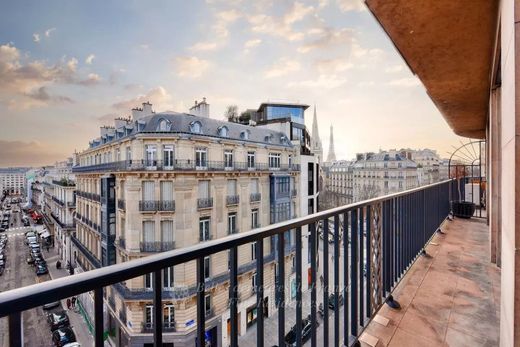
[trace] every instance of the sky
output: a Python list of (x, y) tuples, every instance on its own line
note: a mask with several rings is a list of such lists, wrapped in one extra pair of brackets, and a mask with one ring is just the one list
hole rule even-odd
[(41, 166), (70, 157), (73, 152), (86, 149), (90, 140), (98, 136), (100, 125), (113, 125), (113, 118), (130, 115), (130, 109), (150, 100), (155, 111), (187, 112), (195, 101), (207, 97), (212, 118), (222, 119), (227, 105), (235, 104), (240, 112), (266, 101), (298, 102), (312, 105), (305, 114), (307, 127), (312, 129), (312, 106), (316, 105), (321, 137), (326, 156), (332, 125), (337, 159), (351, 159), (358, 152), (397, 148), (433, 148), (444, 158), (461, 139), (452, 132), (418, 80), (412, 74), (380, 26), (361, 0), (286, 1), (280, 0), (115, 1), (36, 1), (19, 0), (1, 3), (3, 17), (0, 23), (0, 166)]

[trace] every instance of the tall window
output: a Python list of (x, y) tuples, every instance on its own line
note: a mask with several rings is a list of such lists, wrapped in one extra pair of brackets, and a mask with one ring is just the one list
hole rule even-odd
[(154, 201), (155, 199), (155, 182), (153, 181), (143, 181), (142, 184), (142, 200), (147, 201)]
[(145, 323), (147, 326), (149, 328), (153, 326), (153, 305), (146, 305), (145, 308)]
[(174, 306), (171, 304), (166, 304), (165, 306), (164, 304), (163, 315), (163, 322), (166, 327), (173, 327), (174, 323), (175, 325), (175, 321)]
[(227, 183), (227, 192), (228, 196), (233, 196), (237, 195), (237, 180), (233, 180), (235, 179), (231, 180), (228, 180)]
[(281, 164), (281, 154), (279, 153), (269, 153), (269, 158), (268, 156), (269, 164), (269, 168), (280, 168)]
[(204, 258), (204, 277), (205, 279), (209, 279), (210, 277), (210, 257), (208, 256)]
[(171, 245), (167, 248), (173, 248), (174, 236), (173, 220), (165, 220), (161, 222), (161, 239), (163, 243), (166, 243)]
[(163, 270), (163, 287), (166, 289), (172, 289), (174, 286), (174, 267), (172, 266), (164, 269)]
[(197, 169), (203, 169), (207, 168), (207, 149), (205, 148), (197, 148), (195, 152), (195, 156), (196, 166)]
[(225, 167), (226, 169), (230, 169), (233, 168), (233, 151), (231, 150), (225, 150), (224, 153), (224, 161)]
[(161, 181), (160, 184), (160, 189), (161, 201), (172, 201), (174, 200), (173, 195), (173, 182), (171, 181)]
[(259, 193), (259, 179), (257, 178), (253, 178), (255, 179), (251, 179), (250, 184), (250, 186), (251, 194), (255, 194)]
[(116, 151), (116, 161), (120, 161), (121, 159), (121, 152), (119, 148), (117, 148)]
[(255, 168), (255, 152), (248, 152), (247, 155), (247, 162), (248, 168)]
[(147, 243), (150, 242), (155, 242), (155, 222), (153, 221), (143, 221), (143, 242)]
[(205, 313), (208, 314), (211, 312), (211, 298), (210, 294), (207, 294), (205, 297), (204, 308), (205, 306)]
[(131, 147), (127, 146), (129, 147), (126, 147), (126, 158), (124, 158), (128, 161), (131, 161), (132, 159), (132, 154)]
[(254, 243), (251, 243), (251, 259), (252, 261), (256, 260), (257, 256), (256, 247), (256, 242), (252, 242)]
[(153, 284), (152, 273), (149, 273), (144, 276), (144, 286), (145, 290), (149, 291), (153, 290)]
[(210, 240), (210, 218), (208, 217), (204, 217), (199, 219), (199, 231), (200, 241), (205, 241)]
[(237, 231), (236, 226), (236, 217), (237, 217), (236, 213), (229, 213), (228, 216), (228, 234), (232, 234), (236, 232)]
[(198, 182), (198, 195), (200, 199), (208, 199), (210, 196), (210, 181), (208, 180), (202, 180)]
[(259, 210), (257, 209), (253, 209), (251, 213), (251, 227), (252, 229), (257, 228), (260, 226), (259, 221)]
[(163, 148), (163, 160), (164, 168), (167, 169), (173, 169), (174, 163), (174, 149), (173, 145), (164, 145)]
[(290, 168), (292, 165), (293, 158), (292, 155), (289, 155), (288, 158), (288, 162)]
[(149, 167), (153, 167), (157, 166), (157, 149), (156, 145), (146, 145), (146, 166)]

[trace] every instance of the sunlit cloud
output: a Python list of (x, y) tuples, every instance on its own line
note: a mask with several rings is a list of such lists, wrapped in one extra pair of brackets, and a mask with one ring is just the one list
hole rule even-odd
[(296, 60), (288, 58), (282, 58), (271, 66), (270, 68), (265, 71), (265, 78), (273, 78), (283, 76), (293, 72), (299, 71), (302, 65)]
[(189, 57), (183, 56), (185, 57), (178, 57), (174, 59), (174, 63), (176, 68), (177, 74), (180, 77), (193, 78), (198, 78), (202, 76), (210, 66), (210, 62), (207, 60), (201, 59), (197, 57), (193, 56)]
[(94, 54), (90, 54), (90, 56), (89, 54), (85, 60), (85, 63), (89, 65), (91, 65), (96, 56)]

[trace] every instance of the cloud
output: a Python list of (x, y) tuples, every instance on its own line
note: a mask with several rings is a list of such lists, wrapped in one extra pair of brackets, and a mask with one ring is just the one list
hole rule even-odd
[(57, 29), (55, 28), (51, 28), (45, 31), (45, 35), (46, 37), (50, 37), (51, 33)]
[(200, 42), (190, 47), (191, 50), (196, 51), (208, 51), (215, 50), (218, 46), (216, 42)]
[(35, 43), (39, 43), (40, 41), (40, 35), (38, 33), (34, 33), (33, 36), (33, 40)]
[(294, 24), (303, 20), (308, 15), (314, 11), (313, 6), (307, 6), (299, 2), (295, 2), (289, 10), (281, 17), (275, 17), (262, 14), (253, 15), (248, 17), (249, 22), (251, 25), (251, 31), (258, 33), (266, 34), (271, 36), (283, 38), (290, 41), (297, 41), (302, 40), (305, 36), (303, 32), (294, 31), (293, 24)]
[(301, 66), (299, 62), (295, 60), (292, 60), (288, 58), (282, 58), (279, 60), (268, 69), (265, 72), (265, 78), (271, 78), (283, 76), (296, 71), (300, 70)]
[(314, 64), (318, 71), (322, 74), (341, 72), (354, 67), (354, 64), (350, 62), (345, 58), (335, 58), (333, 59), (325, 59), (317, 60)]
[(55, 101), (59, 103), (73, 103), (74, 101), (68, 97), (64, 96), (56, 96), (50, 95), (46, 87), (43, 86), (26, 94), (29, 97), (35, 100), (47, 102), (48, 101)]
[(116, 113), (109, 113), (102, 115), (95, 118), (101, 125), (112, 125), (114, 121), (114, 119), (118, 117), (118, 114)]
[(195, 51), (210, 51), (215, 50), (225, 45), (226, 42), (229, 35), (229, 31), (228, 27), (242, 16), (240, 12), (235, 9), (224, 11), (220, 11), (215, 14), (215, 23), (212, 28), (211, 40), (199, 42), (190, 47), (190, 50)]
[(253, 48), (259, 45), (262, 41), (261, 39), (253, 39), (246, 41), (244, 45), (244, 48), (249, 49), (249, 48)]
[(403, 87), (415, 87), (421, 85), (420, 81), (417, 78), (413, 77), (408, 77), (406, 78), (397, 79), (387, 82), (386, 84), (390, 86)]
[(92, 64), (94, 59), (95, 59), (95, 55), (93, 54), (91, 54), (87, 56), (85, 60), (85, 63), (89, 65), (91, 65)]
[(296, 82), (290, 82), (287, 87), (302, 87), (307, 88), (332, 89), (337, 88), (346, 83), (348, 79), (340, 78), (336, 75), (319, 75), (318, 79), (313, 79)]
[(86, 77), (88, 78), (79, 81), (78, 84), (85, 86), (91, 86), (99, 84), (101, 82), (101, 78), (98, 74), (92, 73), (91, 73)]
[(403, 71), (404, 71), (404, 67), (401, 65), (395, 65), (393, 66), (387, 67), (384, 71), (387, 73), (397, 73)]
[(367, 9), (362, 0), (337, 0), (338, 7), (339, 7), (342, 12), (355, 11), (364, 11)]
[(354, 34), (353, 30), (348, 28), (336, 29), (328, 27), (324, 27), (320, 31), (315, 29), (314, 33), (318, 35), (318, 37), (309, 41), (298, 48), (298, 52), (303, 53), (307, 53), (313, 50), (321, 49), (325, 49), (333, 47), (338, 47), (345, 46), (354, 42), (353, 36)]
[(182, 57), (178, 57), (174, 59), (174, 64), (176, 68), (178, 76), (183, 77), (194, 78), (198, 78), (210, 67), (210, 62), (199, 58), (194, 56), (188, 57), (187, 55)]
[(69, 151), (65, 151), (62, 153), (55, 152), (49, 145), (34, 141), (27, 142), (23, 141), (14, 141), (0, 140), (0, 166), (4, 167), (9, 166), (34, 166), (50, 164), (67, 157)]
[(133, 108), (139, 106), (145, 102), (152, 102), (154, 110), (165, 110), (173, 108), (172, 101), (172, 96), (161, 86), (151, 89), (147, 93), (138, 95), (135, 97), (118, 102), (112, 105), (113, 108), (124, 112), (129, 112)]

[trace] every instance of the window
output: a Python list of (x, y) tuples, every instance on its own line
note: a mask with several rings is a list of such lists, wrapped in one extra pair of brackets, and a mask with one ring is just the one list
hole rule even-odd
[(399, 181), (399, 187), (400, 189), (403, 188), (403, 182), (401, 181)]
[(256, 272), (252, 274), (252, 288), (253, 292), (256, 292), (257, 290), (257, 274)]
[(236, 213), (229, 213), (228, 216), (228, 234), (232, 234), (236, 232), (237, 231), (236, 224), (236, 217), (237, 217)]
[(143, 181), (142, 184), (142, 200), (147, 201), (154, 201), (155, 199), (155, 182), (153, 181)]
[(210, 257), (208, 256), (204, 258), (204, 277), (206, 280), (210, 278)]
[(220, 136), (223, 137), (228, 137), (228, 128), (226, 126), (223, 126), (219, 127), (218, 131)]
[(228, 180), (227, 183), (227, 192), (228, 196), (233, 196), (237, 195), (237, 180), (233, 180), (235, 179), (231, 180)]
[(210, 195), (210, 181), (208, 180), (202, 180), (198, 182), (198, 190), (199, 198), (202, 199), (209, 199)]
[(233, 151), (231, 150), (225, 150), (224, 153), (224, 160), (225, 168), (228, 169), (232, 169), (233, 167)]
[(248, 168), (255, 168), (255, 152), (248, 152), (247, 155), (247, 162)]
[(121, 161), (121, 152), (119, 148), (117, 148), (116, 151), (116, 161)]
[(196, 167), (198, 169), (203, 169), (207, 168), (207, 149), (205, 148), (197, 148), (196, 151), (195, 155)]
[(163, 287), (166, 289), (172, 289), (174, 286), (174, 267), (172, 266), (164, 269), (163, 270)]
[(200, 241), (205, 241), (210, 240), (210, 218), (208, 217), (203, 217), (205, 218), (200, 218), (199, 223), (199, 227)]
[(148, 242), (155, 242), (155, 222), (153, 221), (143, 221), (143, 242), (147, 243)]
[(153, 305), (146, 305), (145, 308), (145, 323), (147, 326), (148, 327), (152, 327), (153, 323)]
[(158, 131), (169, 131), (170, 129), (170, 122), (168, 120), (162, 119), (161, 119), (159, 123)]
[(251, 228), (254, 229), (259, 227), (260, 226), (259, 221), (259, 210), (257, 209), (253, 209), (251, 213)]
[(205, 300), (204, 305), (206, 314), (209, 314), (211, 311), (211, 296), (212, 295), (208, 294), (205, 296)]
[(288, 158), (288, 164), (290, 168), (292, 166), (292, 162), (293, 158), (292, 155), (289, 155)]
[(247, 131), (242, 131), (240, 134), (240, 138), (244, 140), (248, 140), (249, 138), (249, 130), (245, 130)]
[(131, 147), (126, 147), (126, 159), (127, 161), (131, 161), (132, 159), (132, 154)]
[(194, 133), (202, 133), (202, 127), (200, 122), (196, 121), (195, 121), (190, 124), (190, 131)]
[(153, 282), (152, 273), (149, 273), (145, 275), (144, 280), (144, 286), (145, 290), (149, 291), (153, 290)]
[(259, 179), (257, 178), (255, 178), (251, 180), (250, 185), (251, 194), (255, 194), (259, 193)]
[(175, 320), (174, 307), (172, 304), (166, 304), (165, 306), (164, 304), (163, 315), (163, 323), (165, 327), (171, 327), (175, 324)]
[(173, 145), (164, 145), (163, 148), (163, 160), (164, 168), (168, 169), (172, 169), (174, 165), (174, 149)]
[(157, 166), (157, 147), (154, 145), (146, 145), (146, 167), (153, 167)]
[(167, 248), (173, 248), (174, 237), (173, 222), (172, 220), (163, 220), (165, 221), (161, 221), (161, 239), (163, 243), (165, 243), (169, 244)]
[(281, 154), (279, 153), (269, 153), (269, 168), (280, 168), (281, 160)]
[(171, 181), (161, 181), (160, 184), (160, 191), (161, 201), (172, 201), (174, 200), (173, 195), (173, 182)]
[(254, 243), (251, 243), (251, 259), (252, 261), (256, 260), (257, 256), (256, 251), (256, 242), (252, 242)]

